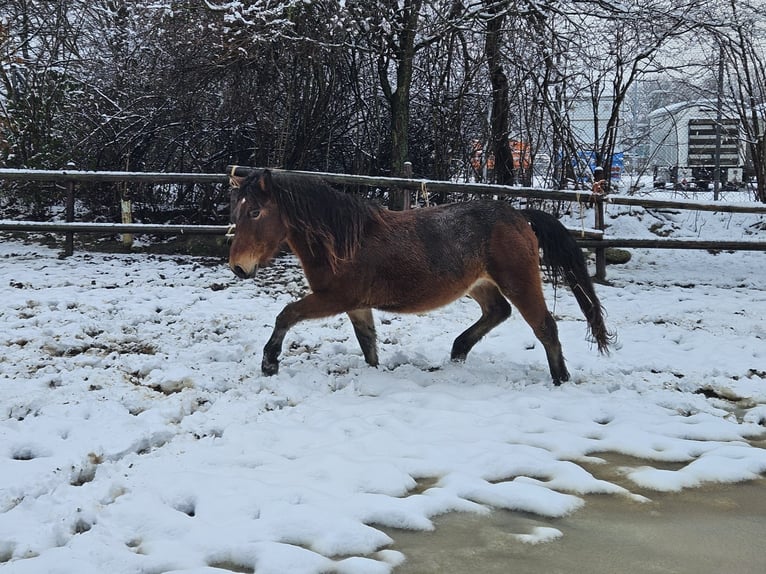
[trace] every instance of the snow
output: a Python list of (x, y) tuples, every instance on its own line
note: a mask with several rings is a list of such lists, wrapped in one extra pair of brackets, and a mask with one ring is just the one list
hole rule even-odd
[[(766, 474), (766, 347), (766, 253), (634, 250), (629, 264), (607, 268), (610, 284), (596, 286), (620, 341), (610, 356), (599, 356), (585, 339), (585, 323), (568, 290), (546, 287), (573, 380), (557, 388), (551, 384), (543, 351), (517, 313), (478, 344), (463, 365), (448, 361), (452, 339), (478, 317), (478, 308), (468, 298), (422, 317), (377, 313), (381, 367), (367, 367), (345, 316), (296, 326), (287, 336), (280, 374), (268, 379), (260, 374), (261, 351), (278, 311), (306, 289), (296, 260), (286, 255), (252, 281), (238, 281), (222, 261), (166, 256), (79, 253), (61, 260), (56, 250), (6, 237), (0, 245), (0, 569), (12, 573), (129, 572), (388, 573), (407, 558), (390, 547), (398, 529), (431, 530), (434, 516), (450, 511), (486, 513), (498, 507), (554, 519), (579, 511), (588, 492), (647, 501), (657, 491), (676, 491), (712, 482), (741, 482)], [(649, 236), (653, 224), (673, 236), (764, 240), (762, 216), (651, 211), (608, 206), (607, 218), (612, 236)], [(620, 469), (628, 487), (600, 478), (592, 469), (609, 464), (600, 455), (611, 451), (639, 458), (642, 463)], [(568, 531), (556, 525), (512, 534), (520, 542), (556, 544)], [(583, 222), (576, 209), (568, 224)]]
[(515, 535), (515, 538), (520, 541), (529, 544), (537, 544), (554, 540), (564, 535), (559, 529), (548, 527), (533, 527), (531, 534), (519, 534)]

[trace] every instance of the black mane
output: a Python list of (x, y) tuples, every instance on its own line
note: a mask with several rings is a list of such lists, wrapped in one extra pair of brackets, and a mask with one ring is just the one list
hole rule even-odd
[(273, 196), (278, 206), (284, 222), (292, 232), (303, 239), (313, 255), (324, 258), (331, 267), (335, 268), (338, 262), (352, 258), (360, 244), (368, 225), (373, 222), (382, 222), (381, 213), (384, 207), (356, 195), (335, 190), (319, 177), (296, 176), (292, 174), (274, 171), (272, 175), (273, 187)]

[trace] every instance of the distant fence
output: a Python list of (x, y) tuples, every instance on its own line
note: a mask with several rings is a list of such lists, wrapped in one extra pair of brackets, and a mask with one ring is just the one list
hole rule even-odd
[[(431, 180), (292, 171), (296, 177), (319, 177), (331, 184), (351, 185), (386, 189), (415, 191), (424, 195), (434, 193), (475, 195), (593, 203), (595, 208), (595, 224), (593, 228), (570, 230), (581, 246), (596, 249), (597, 277), (605, 278), (605, 265), (604, 250), (609, 247), (737, 250), (766, 251), (766, 241), (730, 241), (682, 240), (663, 238), (644, 239), (605, 237), (603, 227), (605, 202), (617, 205), (629, 205), (655, 209), (671, 209), (760, 214), (766, 214), (766, 205), (659, 199), (621, 195), (595, 196), (589, 191), (573, 191), (507, 186), (479, 183), (461, 183)], [(186, 183), (228, 183), (230, 174), (245, 177), (253, 168), (229, 165), (225, 174), (123, 172), (103, 171), (55, 171), (0, 169), (0, 180), (22, 181), (59, 182), (66, 183), (65, 222), (47, 222), (0, 220), (0, 231), (53, 232), (65, 234), (65, 254), (70, 255), (73, 251), (73, 237), (75, 233), (198, 235), (224, 234), (229, 225), (153, 225), (126, 223), (76, 223), (74, 209), (77, 183), (90, 182), (139, 182), (151, 184)]]

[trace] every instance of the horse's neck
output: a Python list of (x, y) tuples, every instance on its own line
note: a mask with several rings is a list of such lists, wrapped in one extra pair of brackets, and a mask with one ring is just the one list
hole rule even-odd
[(314, 254), (312, 248), (308, 243), (306, 237), (298, 233), (293, 230), (288, 233), (286, 240), (287, 243), (292, 252), (302, 261), (300, 262), (308, 261), (319, 258), (319, 254)]
[(330, 269), (325, 255), (315, 247), (310, 246), (305, 237), (292, 231), (288, 234), (287, 243), (290, 249), (299, 260), (306, 276), (313, 288), (313, 283), (317, 278), (326, 273), (325, 269)]

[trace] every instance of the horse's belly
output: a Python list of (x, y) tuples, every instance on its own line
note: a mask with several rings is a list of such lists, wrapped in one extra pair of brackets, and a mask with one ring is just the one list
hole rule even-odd
[(372, 244), (359, 254), (357, 265), (350, 267), (344, 279), (364, 293), (369, 307), (389, 311), (405, 313), (420, 313), (447, 305), (467, 293), (474, 283), (486, 276), (486, 264), (481, 249), (463, 249), (460, 244), (441, 243), (437, 245), (426, 245), (417, 241), (417, 237), (404, 233), (397, 237), (406, 243), (407, 249), (393, 249), (387, 244)]
[(389, 285), (387, 290), (382, 284), (381, 296), (371, 307), (385, 311), (404, 313), (423, 313), (444, 306), (467, 294), (471, 286), (477, 281), (474, 277), (469, 280), (453, 281), (437, 281), (419, 284), (414, 284), (403, 288), (400, 284)]

